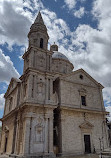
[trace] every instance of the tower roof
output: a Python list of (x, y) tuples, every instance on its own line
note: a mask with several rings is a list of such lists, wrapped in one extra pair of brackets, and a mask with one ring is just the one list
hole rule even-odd
[(31, 26), (30, 30), (28, 34), (28, 38), (29, 37), (31, 33), (40, 32), (43, 34), (47, 35), (48, 39), (49, 37), (47, 31), (47, 29), (45, 25), (41, 14), (40, 11), (39, 12), (34, 22)]
[(44, 22), (41, 14), (40, 11), (39, 12), (36, 18), (34, 23), (39, 23), (44, 25)]

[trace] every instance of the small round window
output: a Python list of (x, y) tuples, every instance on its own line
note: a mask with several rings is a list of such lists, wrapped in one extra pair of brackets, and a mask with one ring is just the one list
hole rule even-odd
[(81, 78), (79, 79), (83, 79), (83, 75), (78, 76)]

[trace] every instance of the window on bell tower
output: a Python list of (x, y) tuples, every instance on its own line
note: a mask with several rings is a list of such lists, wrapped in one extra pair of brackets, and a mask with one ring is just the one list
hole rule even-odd
[(40, 48), (43, 48), (43, 38), (40, 38)]

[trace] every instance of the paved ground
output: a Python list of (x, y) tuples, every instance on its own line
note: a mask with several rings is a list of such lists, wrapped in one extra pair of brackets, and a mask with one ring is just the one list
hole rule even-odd
[[(102, 155), (103, 156), (101, 157), (101, 155), (95, 155), (91, 154), (92, 155), (88, 155), (78, 156), (73, 156), (61, 157), (57, 157), (57, 158), (111, 158), (111, 156), (107, 156), (103, 155), (105, 156)], [(10, 157), (6, 155), (0, 155), (0, 158), (13, 158), (15, 157)]]

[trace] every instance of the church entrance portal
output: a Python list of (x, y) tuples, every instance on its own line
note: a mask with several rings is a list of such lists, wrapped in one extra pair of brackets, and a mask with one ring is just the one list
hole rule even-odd
[(84, 141), (85, 149), (85, 153), (91, 153), (91, 148), (90, 135), (84, 135)]

